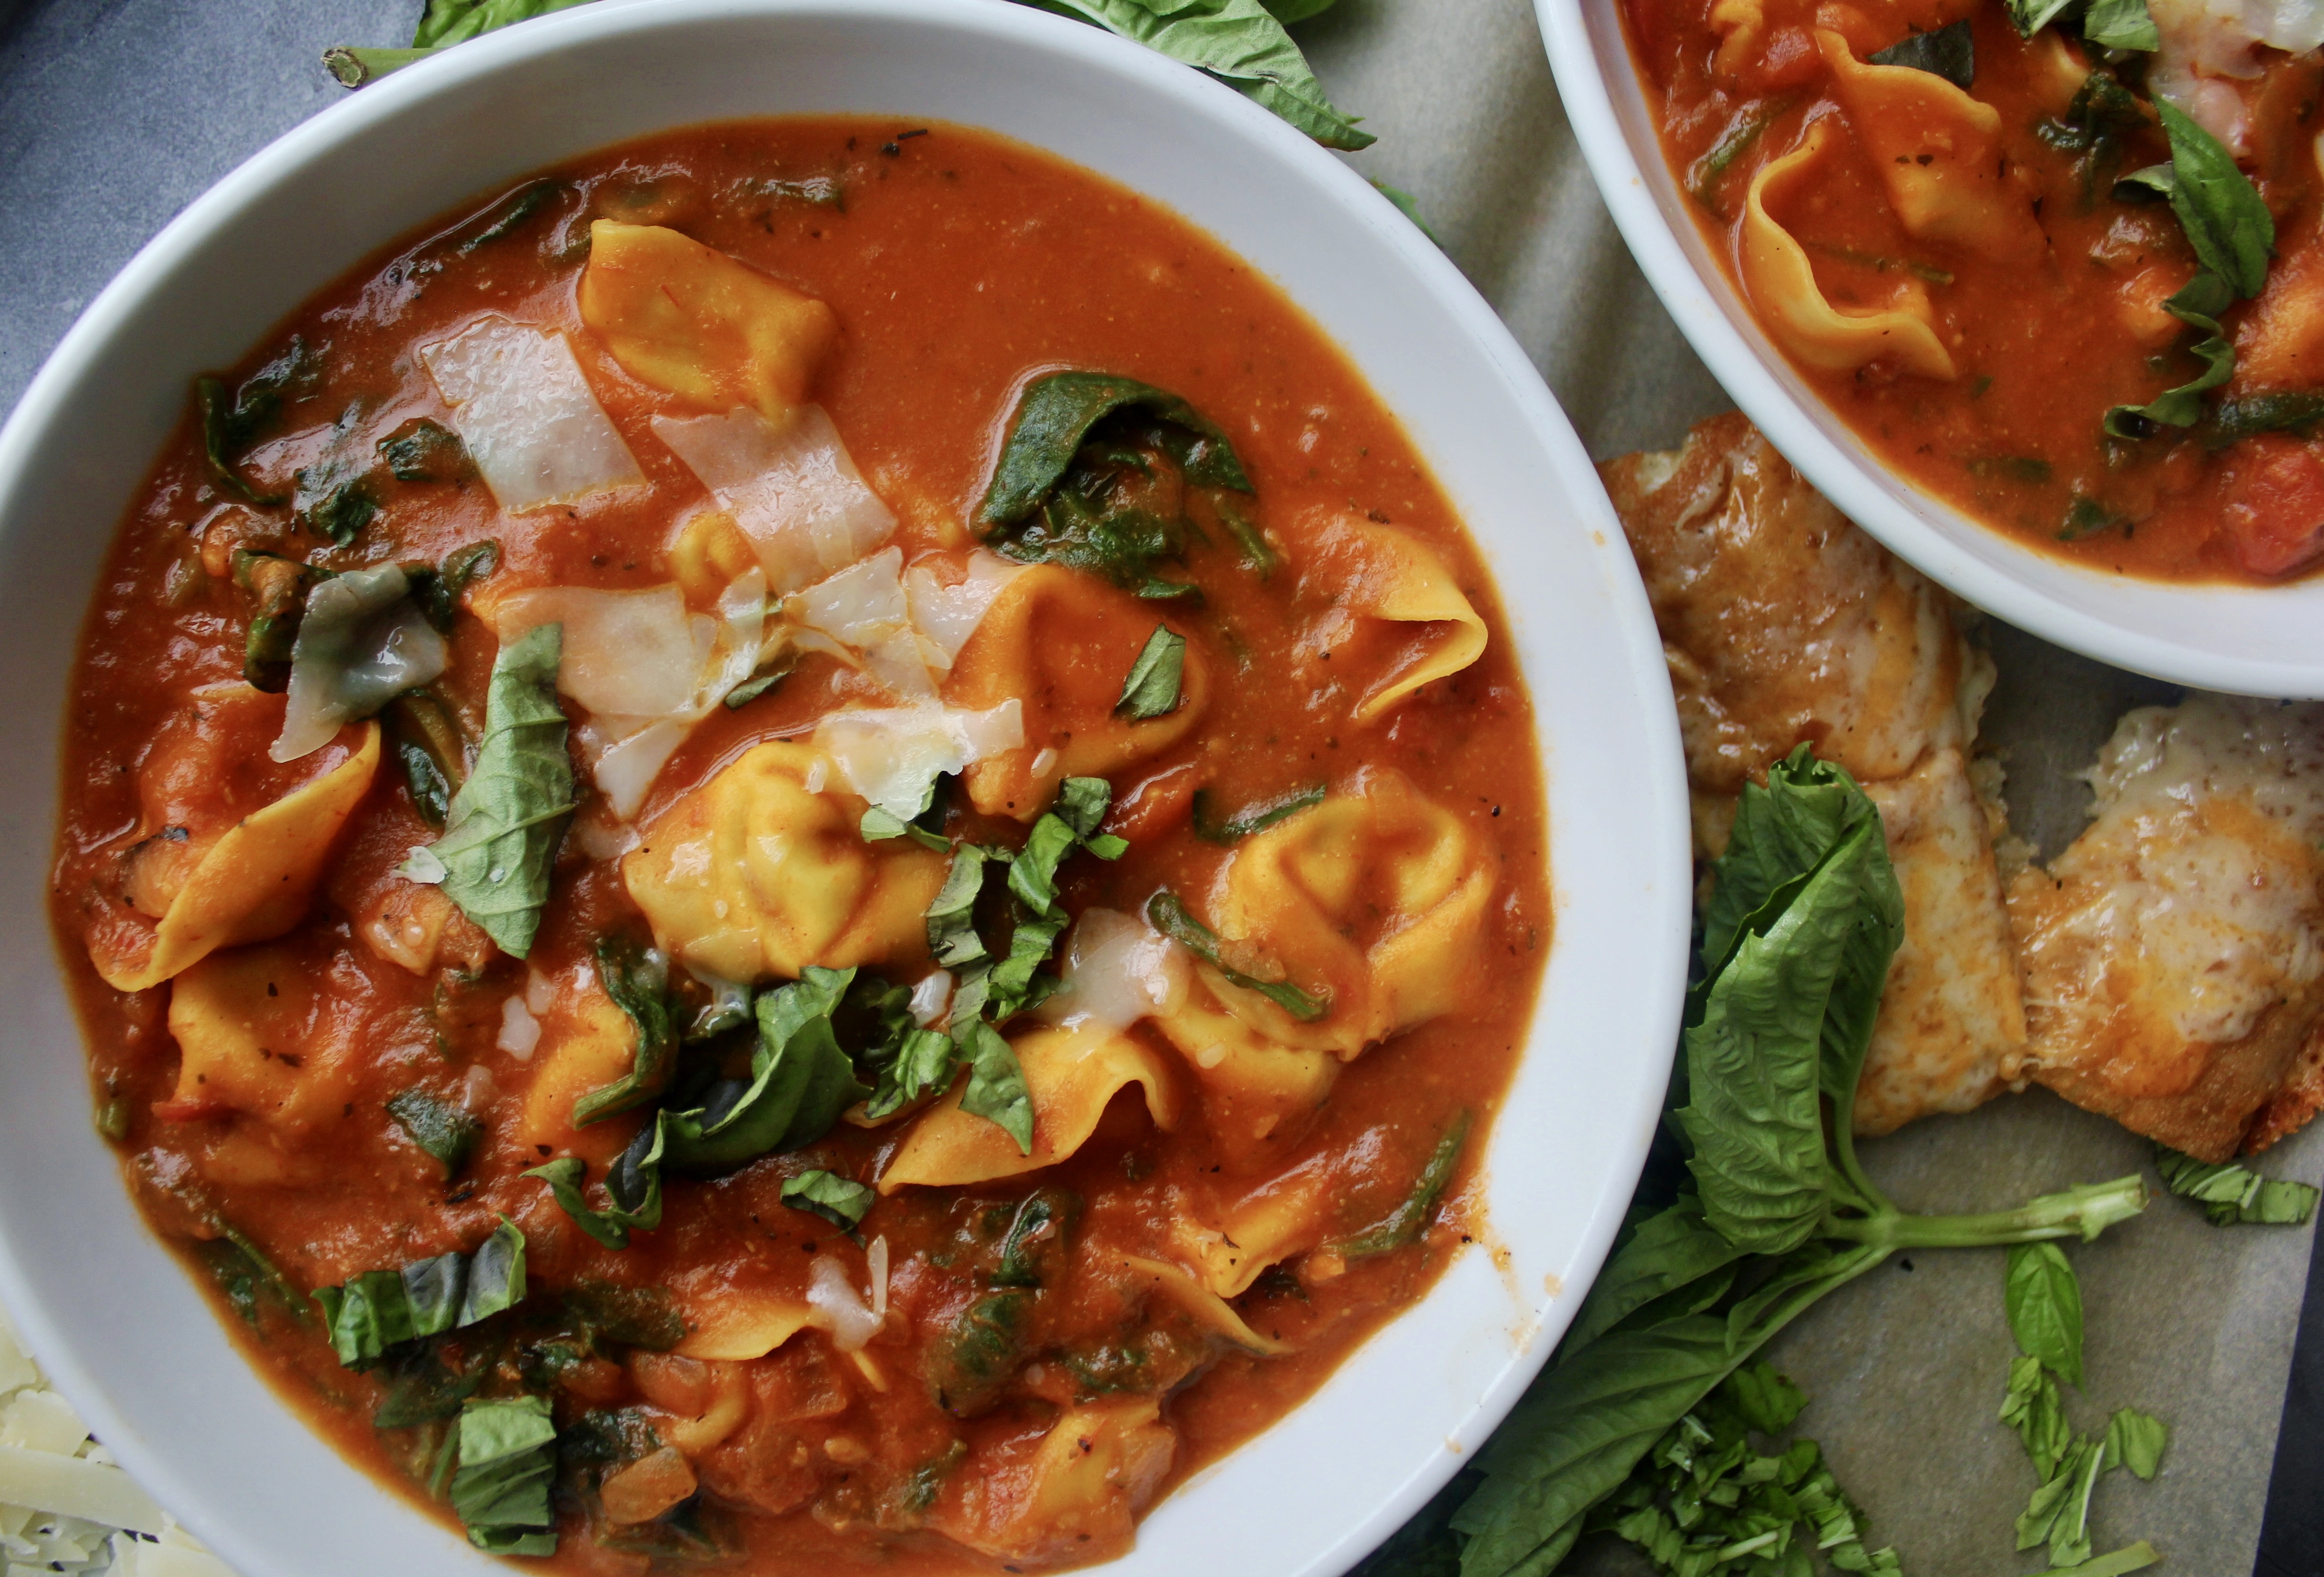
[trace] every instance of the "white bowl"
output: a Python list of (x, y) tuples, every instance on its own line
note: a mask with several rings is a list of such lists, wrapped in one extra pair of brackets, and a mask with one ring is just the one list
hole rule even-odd
[(1279, 282), (1351, 355), (1427, 456), (1499, 576), (1536, 703), (1551, 801), (1557, 929), (1527, 1052), (1487, 1156), (1491, 1229), (1507, 1263), (1466, 1251), (1425, 1302), (1375, 1336), (1306, 1404), (1157, 1507), (1118, 1572), (1330, 1575), (1358, 1560), (1439, 1487), (1518, 1397), (1569, 1320), (1618, 1224), (1658, 1113), (1682, 996), (1689, 893), (1683, 766), (1659, 642), (1618, 528), (1585, 455), (1524, 355), (1448, 261), (1351, 171), (1234, 91), (1133, 45), (1029, 8), (964, 0), (604, 0), (465, 45), (346, 99), (261, 152), (176, 219), (87, 310), (0, 430), (0, 668), (25, 726), (0, 761), (5, 926), (0, 942), (0, 998), (8, 1004), (0, 1111), (0, 1287), (34, 1351), (105, 1442), (157, 1497), (248, 1577), (502, 1571), (320, 1445), (230, 1347), (204, 1296), (143, 1227), (92, 1125), (80, 1038), (53, 963), (44, 909), (68, 669), (105, 544), (184, 403), (192, 373), (235, 361), (292, 306), (403, 229), (532, 169), (665, 126), (761, 114), (874, 112), (983, 125), (1074, 159), (1187, 216)]
[(1554, 74), (1570, 122), (1607, 205), (1648, 281), (1712, 374), (1783, 454), (1840, 509), (1905, 560), (1964, 598), (2054, 643), (2122, 668), (2198, 687), (2272, 696), (2324, 697), (2324, 576), (2279, 586), (2180, 585), (2116, 576), (2055, 559), (1989, 528), (1896, 474), (1829, 408), (1766, 337), (1711, 250), (1658, 145), (1655, 120), (1619, 22), (1619, 0), (1534, 0)]

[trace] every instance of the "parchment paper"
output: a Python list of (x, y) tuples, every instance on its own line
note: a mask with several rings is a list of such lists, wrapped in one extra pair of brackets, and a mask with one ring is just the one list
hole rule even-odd
[[(1597, 457), (1677, 442), (1689, 423), (1729, 404), (1664, 315), (1606, 215), (1564, 123), (1528, 7), (1519, 0), (1346, 0), (1299, 32), (1333, 97), (1382, 139), (1353, 165), (1414, 195), (1456, 261), (1516, 331)], [(314, 61), (330, 43), (396, 42), (410, 29), (414, 0), (0, 0), (0, 206), (10, 236), (0, 251), (0, 401), (11, 406), (48, 350), (97, 290), (178, 209), (252, 151), (338, 95)], [(2192, 1207), (2166, 1199), (2097, 1244), (2073, 1250), (2088, 1303), (2089, 1393), (2073, 1405), (2086, 1428), (2125, 1404), (2158, 1413), (2174, 1434), (2154, 1484), (2111, 1476), (2095, 1502), (2098, 1549), (2149, 1536), (2178, 1573), (2227, 1574), (2250, 1571), (2310, 1246), (2307, 1231), (2211, 1228)], [(2010, 1525), (2034, 1485), (2032, 1469), (1995, 1417), (2011, 1346), (2001, 1307), (1999, 1252), (1947, 1251), (1898, 1259), (1819, 1305), (1775, 1344), (1771, 1354), (1813, 1397), (1801, 1428), (1824, 1443), (1840, 1480), (1869, 1514), (1873, 1543), (1896, 1545), (1909, 1573), (1950, 1577), (2037, 1572), (2043, 1562), (2014, 1552)], [(1983, 1209), (2144, 1166), (2144, 1143), (2037, 1090), (1962, 1118), (1931, 1120), (1866, 1148), (1871, 1170), (1909, 1209)], [(2172, 692), (1995, 625), (1988, 633), (2003, 676), (1986, 727), (2009, 763), (2012, 819), (2048, 854), (2074, 835), (2087, 796), (2073, 779), (2125, 706), (2171, 698)], [(2318, 1180), (2324, 1142), (2310, 1132), (2267, 1157), (2272, 1174)], [(1592, 1573), (1644, 1571), (1619, 1545), (1579, 1563)]]

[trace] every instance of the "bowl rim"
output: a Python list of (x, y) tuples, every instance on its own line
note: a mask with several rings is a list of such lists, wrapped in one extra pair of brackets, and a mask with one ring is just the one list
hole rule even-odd
[[(1605, 659), (1650, 697), (1668, 695), (1667, 677), (1645, 595), (1594, 469), (1532, 363), (1458, 269), (1351, 169), (1234, 90), (1139, 46), (1056, 15), (991, 0), (599, 0), (469, 42), (333, 104), (253, 154), (170, 221), (93, 300), (40, 367), (0, 431), (0, 540), (23, 534), (13, 507), (39, 467), (41, 440), (99, 355), (204, 241), (235, 226), (267, 191), (402, 115), (426, 115), (429, 106), (474, 81), (587, 44), (721, 18), (747, 17), (774, 27), (799, 19), (952, 31), (1026, 46), (1046, 59), (1102, 71), (1258, 145), (1373, 235), (1458, 325), (1499, 377), (1493, 393), (1521, 421), (1580, 514), (1572, 530), (1593, 542), (1617, 642)], [(1563, 1286), (1513, 1296), (1531, 1314), (1510, 1331), (1515, 1355), (1434, 1458), (1299, 1567), (1311, 1577), (1326, 1577), (1356, 1563), (1428, 1499), (1517, 1401), (1572, 1316), (1618, 1230), (1660, 1113), (1665, 1076), (1662, 1048), (1674, 1046), (1683, 983), (1692, 880), (1675, 708), (1637, 720), (1639, 756), (1629, 791), (1657, 834), (1631, 853), (1642, 890), (1633, 904), (1636, 934), (1660, 943), (1637, 967), (1657, 988), (1625, 1004), (1646, 1056), (1623, 1086), (1624, 1102), (1595, 1117), (1619, 1158), (1586, 1201), (1569, 1202), (1560, 1213), (1574, 1225)], [(132, 1426), (133, 1408), (98, 1380), (103, 1363), (55, 1320), (0, 1220), (0, 1288), (29, 1351), (148, 1491), (248, 1577), (293, 1577), (299, 1567), (195, 1496), (176, 1462), (196, 1446)], [(1464, 1266), (1473, 1272), (1486, 1255), (1461, 1254), (1424, 1299), (1371, 1336), (1333, 1372), (1346, 1373), (1394, 1327), (1449, 1295)], [(1180, 1486), (1154, 1513), (1187, 1496), (1285, 1424), (1281, 1421)], [(1555, 848), (1558, 840), (1554, 741), (1545, 724), (1536, 724)], [(1517, 623), (1522, 595), (1506, 574), (1497, 574), (1505, 613)], [(1551, 868), (1560, 937), (1569, 924), (1566, 887)], [(1554, 941), (1540, 997), (1545, 1001), (1561, 947)], [(1294, 303), (1309, 311), (1293, 282), (1269, 274)], [(1537, 1001), (1527, 1040), (1540, 1046), (1542, 1003)], [(293, 1408), (272, 1397), (300, 1432), (312, 1435)], [(44, 852), (54, 839), (52, 823), (38, 830)], [(1286, 1417), (1315, 1408), (1321, 1389)], [(1439, 469), (1439, 482), (1457, 496), (1456, 479)], [(1495, 1125), (1494, 1160), (1509, 1129)]]
[[(2308, 619), (2324, 601), (2324, 576), (2278, 586), (2157, 581), (2116, 576), (2039, 553), (1883, 466), (1795, 373), (1766, 336), (1699, 235), (1680, 235), (1673, 214), (1684, 207), (1658, 145), (1640, 154), (1615, 97), (1645, 91), (1616, 0), (1533, 0), (1559, 97), (1601, 197), (1650, 286), (1715, 379), (1783, 455), (1848, 517), (1914, 567), (1977, 606), (2055, 644), (2116, 667), (2187, 687), (2264, 696), (2324, 697), (2324, 640), (2303, 659), (2143, 632), (2072, 604), (2034, 582), (2045, 579), (2106, 595), (2106, 587), (2224, 636), (2248, 626), (2257, 599), (2280, 605), (2278, 618), (2290, 621), (2295, 599)], [(1608, 55), (1623, 61), (1626, 83), (1618, 89), (1609, 81)]]

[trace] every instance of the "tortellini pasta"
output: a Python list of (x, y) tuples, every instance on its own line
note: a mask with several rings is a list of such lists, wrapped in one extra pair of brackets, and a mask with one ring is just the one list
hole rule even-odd
[(152, 828), (132, 856), (128, 895), (132, 908), (158, 922), (149, 926), (129, 913), (115, 914), (90, 937), (93, 961), (107, 984), (124, 992), (145, 990), (173, 977), (217, 950), (281, 936), (307, 914), (339, 832), (371, 785), (380, 757), (379, 725), (366, 722), (355, 749), (322, 775), (219, 832), (198, 833), (180, 825)]
[(889, 1194), (908, 1185), (968, 1185), (1052, 1166), (1070, 1157), (1089, 1139), (1114, 1095), (1133, 1084), (1140, 1086), (1150, 1119), (1164, 1131), (1176, 1127), (1178, 1108), (1173, 1074), (1163, 1058), (1140, 1042), (1099, 1023), (1038, 1030), (1013, 1043), (1033, 1110), (1033, 1151), (1027, 1156), (997, 1123), (961, 1110), (965, 1085), (919, 1118), (879, 1180), (880, 1192)]
[(1311, 623), (1304, 643), (1310, 656), (1356, 659), (1358, 667), (1374, 667), (1379, 648), (1401, 641), (1406, 650), (1380, 667), (1385, 674), (1354, 702), (1353, 715), (1358, 722), (1370, 722), (1433, 680), (1450, 677), (1473, 664), (1487, 647), (1487, 628), (1440, 554), (1407, 531), (1340, 516), (1321, 523), (1303, 560), (1302, 593), (1331, 603), (1331, 612)]
[(571, 990), (569, 981), (554, 992), (554, 1006), (540, 1016), (542, 1035), (536, 1051), (538, 1064), (524, 1098), (517, 1142), (534, 1153), (576, 1154), (594, 1167), (609, 1164), (634, 1134), (636, 1121), (611, 1120), (577, 1127), (574, 1121), (575, 1104), (582, 1097), (618, 1081), (632, 1070), (638, 1038), (635, 1025), (613, 1001), (592, 973), (586, 989)]
[(1168, 619), (1157, 606), (1055, 564), (1030, 567), (1007, 582), (959, 651), (945, 695), (949, 706), (985, 709), (1019, 697), (1023, 703), (1024, 743), (969, 766), (963, 781), (977, 810), (1030, 822), (1048, 807), (1062, 779), (1070, 776), (1112, 776), (1180, 742), (1198, 725), (1211, 701), (1210, 665), (1198, 641), (1189, 641), (1185, 654), (1179, 706), (1161, 717), (1133, 721), (1115, 715), (1124, 680), (1154, 628)]
[(2031, 196), (2004, 175), (1999, 146), (2001, 114), (1941, 77), (1927, 70), (1858, 61), (1840, 33), (1819, 30), (1815, 37), (1850, 125), (1886, 186), (1891, 206), (1906, 232), (1916, 238), (1963, 245), (1997, 259), (2027, 261), (2040, 257), (2045, 243), (2032, 213)]
[(1787, 352), (1812, 367), (1847, 371), (1885, 358), (1914, 374), (1947, 381), (1957, 375), (1953, 358), (1937, 334), (1926, 285), (1917, 279), (1903, 279), (1889, 307), (1868, 311), (1841, 311), (1826, 300), (1802, 244), (1770, 214), (1768, 206), (1809, 180), (1831, 143), (1831, 116), (1812, 120), (1798, 147), (1764, 165), (1750, 180), (1739, 235), (1738, 259), (1740, 278), (1761, 322)]
[(590, 257), (577, 292), (581, 317), (625, 371), (645, 383), (715, 412), (747, 404), (771, 421), (804, 400), (816, 367), (838, 337), (838, 320), (828, 306), (670, 228), (598, 220), (592, 225)]
[(1012, 1565), (1110, 1559), (1130, 1546), (1136, 1514), (1155, 1496), (1175, 1457), (1176, 1432), (1160, 1420), (1157, 1399), (1120, 1396), (1079, 1404), (1060, 1415), (1026, 1460), (1010, 1471), (975, 1475), (961, 1495), (942, 1502), (932, 1519), (937, 1529), (958, 1542)]
[(352, 1006), (318, 989), (317, 957), (293, 943), (219, 952), (189, 967), (173, 983), (167, 1022), (180, 1053), (178, 1082), (165, 1110), (177, 1120), (240, 1114), (278, 1129), (299, 1130), (342, 1114), (344, 1082), (337, 1076), (349, 1058), (355, 1015)]
[(848, 790), (828, 756), (807, 744), (776, 741), (756, 746), (676, 803), (647, 829), (645, 844), (622, 860), (623, 880), (666, 954), (699, 974), (736, 982), (798, 975), (809, 964), (839, 967), (908, 960), (926, 953), (924, 912), (945, 881), (945, 859), (907, 840), (868, 844), (858, 831), (866, 802)]

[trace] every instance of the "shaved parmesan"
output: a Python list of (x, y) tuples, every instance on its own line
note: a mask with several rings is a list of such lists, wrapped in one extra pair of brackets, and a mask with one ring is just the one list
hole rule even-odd
[(812, 404), (798, 407), (779, 427), (745, 406), (725, 415), (685, 419), (655, 417), (652, 430), (688, 466), (749, 537), (772, 586), (779, 593), (798, 589), (868, 555), (894, 531), (896, 519), (863, 481), (826, 412)]
[(933, 696), (936, 686), (928, 669), (937, 653), (910, 623), (909, 604), (901, 577), (901, 549), (890, 547), (786, 599), (783, 612), (800, 629), (803, 645), (817, 635), (855, 654), (864, 670), (899, 697), (909, 700)]
[(328, 743), (345, 724), (373, 715), (401, 692), (427, 684), (441, 675), (447, 664), (447, 644), (408, 596), (409, 580), (401, 567), (392, 565), (374, 569), (355, 571), (318, 582), (310, 590), (293, 649), (283, 727), (268, 753), (278, 763), (299, 759)]
[(14, 1446), (0, 1446), (0, 1501), (143, 1533), (158, 1534), (165, 1524), (161, 1509), (120, 1468), (75, 1456)]
[(966, 576), (955, 585), (945, 585), (932, 567), (918, 565), (903, 576), (910, 619), (933, 650), (929, 666), (947, 671), (1002, 589), (1024, 568), (981, 548), (971, 553)]
[(530, 1058), (541, 1038), (541, 1027), (521, 995), (511, 995), (503, 1003), (502, 1026), (496, 1043), (498, 1049), (506, 1052), (521, 1062)]
[(419, 354), (451, 410), (451, 422), (503, 509), (516, 513), (645, 481), (633, 456), (600, 406), (566, 337), (558, 331), (525, 326), (493, 314), (456, 336), (422, 347)]
[(909, 1000), (909, 1010), (916, 1023), (924, 1028), (932, 1027), (944, 1018), (954, 984), (954, 976), (947, 971), (938, 970), (920, 980), (912, 990)]
[(807, 1301), (814, 1313), (813, 1323), (830, 1333), (835, 1347), (846, 1353), (861, 1351), (883, 1323), (853, 1287), (846, 1271), (834, 1254), (817, 1255), (812, 1269)]
[(1089, 1021), (1119, 1030), (1148, 1016), (1168, 1016), (1183, 1005), (1190, 985), (1190, 964), (1185, 948), (1154, 931), (1141, 918), (1102, 908), (1085, 910), (1074, 925), (1063, 969), (1063, 988), (1042, 1005), (1042, 1015), (1066, 1026)]
[(875, 1237), (867, 1252), (867, 1265), (872, 1279), (871, 1311), (875, 1319), (884, 1323), (888, 1306), (889, 1281), (890, 1264), (890, 1252), (886, 1237), (882, 1234)]
[(816, 744), (830, 756), (853, 793), (906, 821), (927, 808), (936, 778), (1023, 743), (1022, 706), (1014, 697), (984, 711), (958, 710), (927, 702), (897, 708), (844, 711), (826, 716), (816, 733)]

